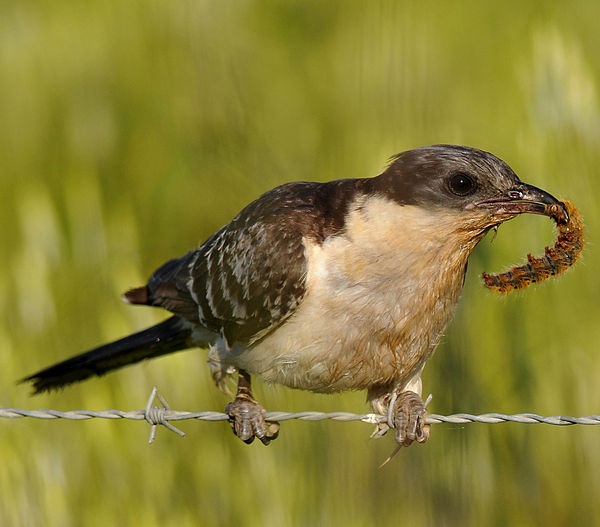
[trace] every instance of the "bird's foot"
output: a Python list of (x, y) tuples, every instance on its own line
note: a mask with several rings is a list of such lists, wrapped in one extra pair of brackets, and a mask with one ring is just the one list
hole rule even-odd
[(423, 443), (429, 439), (430, 427), (426, 422), (427, 414), (426, 408), (430, 401), (431, 395), (425, 403), (417, 393), (410, 391), (406, 391), (398, 394), (395, 404), (391, 404), (388, 416), (388, 422), (391, 422), (396, 430), (395, 437), (397, 443), (402, 446), (408, 446), (414, 442)]
[(246, 371), (240, 369), (238, 380), (238, 387), (236, 396), (233, 402), (229, 403), (226, 408), (226, 412), (229, 417), (229, 422), (234, 434), (247, 444), (252, 443), (256, 437), (265, 445), (269, 445), (270, 441), (276, 439), (278, 435), (280, 426), (278, 422), (272, 421), (266, 421), (264, 417), (265, 410), (254, 398), (251, 391), (250, 376)]
[(412, 391), (406, 391), (398, 393), (394, 393), (390, 400), (387, 413), (387, 420), (379, 423), (371, 438), (379, 438), (392, 429), (396, 430), (395, 434), (397, 443), (402, 446), (408, 446), (415, 441), (422, 443), (428, 441), (429, 435), (430, 425), (426, 424), (426, 419), (427, 415), (426, 408), (431, 399), (431, 396), (424, 402), (418, 394)]
[(395, 439), (398, 444), (396, 448), (393, 452), (383, 464), (385, 464), (398, 452), (401, 447), (408, 446), (414, 442), (423, 443), (428, 440), (430, 432), (430, 425), (426, 424), (427, 413), (426, 408), (431, 399), (431, 396), (424, 402), (418, 394), (412, 391), (405, 391), (398, 394), (396, 392), (392, 395), (388, 409), (388, 419), (378, 425), (372, 437), (377, 438), (382, 436), (390, 429), (395, 429)]

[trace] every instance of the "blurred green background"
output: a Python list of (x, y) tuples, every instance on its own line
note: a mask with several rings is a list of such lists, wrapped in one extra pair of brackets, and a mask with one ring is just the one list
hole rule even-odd
[[(592, 269), (598, 268), (600, 99), (600, 3), (591, 1), (282, 1), (7, 1), (0, 3), (0, 354), (0, 407), (63, 409), (142, 408), (153, 385), (157, 384), (175, 410), (222, 410), (228, 400), (211, 385), (204, 351), (182, 353), (34, 399), (15, 380), (55, 361), (160, 320), (164, 313), (121, 304), (120, 293), (143, 282), (157, 266), (197, 245), (263, 191), (287, 181), (378, 175), (392, 154), (421, 145), (443, 142), (468, 144), (494, 152), (508, 162), (524, 180), (577, 203), (586, 221), (588, 242), (582, 263), (562, 278), (503, 299), (483, 288), (478, 274), (501, 270), (554, 242), (553, 222), (541, 217), (519, 217), (482, 242), (471, 259), (464, 294), (452, 326), (424, 372), (425, 392), (434, 394), (433, 413), (530, 412), (573, 415), (600, 414), (599, 286)], [(156, 444), (147, 445), (149, 428), (140, 422), (8, 420), (0, 420), (0, 526), (328, 525), (529, 525), (600, 524), (600, 428), (531, 425), (434, 425), (429, 444), (405, 449), (384, 469), (377, 468), (394, 447), (392, 437), (369, 441), (369, 424), (284, 422), (280, 439), (268, 447), (241, 444), (223, 423), (184, 422), (185, 440), (161, 428)], [(363, 393), (320, 396), (257, 383), (256, 394), (270, 410), (367, 411)]]

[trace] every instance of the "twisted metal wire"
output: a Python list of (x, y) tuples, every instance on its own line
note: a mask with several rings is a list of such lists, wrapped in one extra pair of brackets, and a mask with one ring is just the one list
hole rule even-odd
[[(96, 418), (105, 419), (116, 419), (149, 420), (151, 424), (160, 420), (167, 422), (194, 419), (204, 421), (219, 421), (228, 420), (228, 414), (214, 411), (193, 412), (187, 411), (167, 410), (154, 406), (148, 416), (145, 409), (126, 411), (111, 409), (101, 411), (81, 410), (63, 411), (47, 409), (29, 410), (0, 407), (0, 418), (27, 418), (83, 420)], [(476, 414), (459, 413), (449, 415), (427, 414), (427, 424), (451, 423), (456, 424), (481, 423), (494, 424), (505, 422), (513, 422), (526, 424), (571, 425), (600, 425), (600, 415), (591, 415), (578, 417), (557, 415), (553, 416), (543, 416), (532, 413), (509, 414), (495, 413)], [(282, 421), (294, 419), (309, 421), (331, 420), (344, 422), (359, 421), (372, 424), (376, 424), (387, 420), (387, 416), (372, 413), (360, 414), (345, 412), (332, 412), (328, 413), (315, 411), (292, 412), (274, 411), (265, 413), (265, 419), (269, 421)], [(152, 411), (159, 412), (153, 416)]]
[[(182, 436), (186, 435), (169, 422), (194, 419), (204, 421), (225, 421), (229, 419), (226, 413), (210, 411), (195, 412), (171, 410), (165, 400), (154, 387), (145, 409), (126, 411), (111, 409), (100, 411), (81, 410), (63, 411), (47, 409), (29, 410), (0, 407), (0, 418), (24, 418), (86, 420), (95, 418), (106, 419), (119, 419), (146, 420), (151, 426), (150, 442), (154, 441), (157, 426), (161, 425)], [(483, 423), (492, 424), (511, 422), (526, 424), (542, 424), (562, 426), (575, 425), (600, 425), (600, 415), (591, 415), (578, 417), (557, 415), (553, 416), (543, 416), (532, 413), (523, 413), (510, 415), (499, 413), (488, 413), (477, 415), (465, 413), (459, 413), (450, 415), (427, 414), (427, 424), (449, 423), (454, 424)], [(387, 421), (387, 416), (372, 413), (360, 414), (345, 412), (332, 412), (328, 413), (312, 411), (294, 412), (272, 411), (265, 414), (266, 421), (284, 421), (294, 419), (309, 421), (331, 420), (344, 422), (357, 421), (373, 424)], [(157, 397), (162, 406), (154, 406), (153, 402)]]

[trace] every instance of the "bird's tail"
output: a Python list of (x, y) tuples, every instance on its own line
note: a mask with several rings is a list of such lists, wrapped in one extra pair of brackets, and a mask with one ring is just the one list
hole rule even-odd
[(35, 393), (39, 393), (84, 380), (95, 375), (99, 376), (116, 369), (148, 359), (167, 354), (193, 346), (191, 339), (192, 332), (189, 323), (180, 317), (174, 316), (156, 325), (111, 343), (106, 344), (56, 364), (24, 378), (21, 382), (31, 382)]

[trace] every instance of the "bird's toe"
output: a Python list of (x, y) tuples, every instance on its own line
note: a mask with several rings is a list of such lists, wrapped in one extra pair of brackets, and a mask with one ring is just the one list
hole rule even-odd
[(398, 444), (404, 446), (408, 446), (414, 442), (423, 443), (429, 439), (430, 427), (426, 422), (427, 415), (426, 404), (417, 393), (410, 391), (400, 392), (391, 410), (390, 415), (395, 431), (395, 437)]
[(263, 444), (267, 445), (278, 436), (280, 426), (278, 422), (270, 421), (266, 421), (264, 417), (265, 409), (256, 401), (245, 394), (238, 394), (233, 402), (229, 403), (226, 408), (226, 412), (229, 417), (229, 422), (234, 434), (246, 443), (251, 444), (257, 437)]

